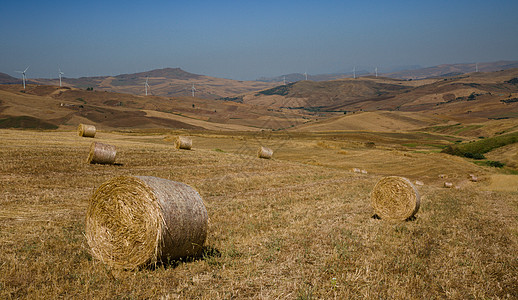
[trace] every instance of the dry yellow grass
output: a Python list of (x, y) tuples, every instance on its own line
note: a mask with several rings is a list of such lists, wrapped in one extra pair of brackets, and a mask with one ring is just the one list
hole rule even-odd
[[(411, 159), (410, 171), (430, 167), (425, 161), (433, 161), (435, 166), (431, 173), (442, 172), (450, 168), (452, 176), (468, 169), (463, 161), (435, 159), (442, 157), (415, 153), (410, 157), (392, 153), (388, 146), (377, 141), (375, 150), (344, 142), (345, 155), (337, 153), (337, 149), (321, 149), (315, 156), (327, 155), (326, 160), (304, 153), (318, 141), (311, 135), (276, 136), (234, 135), (189, 132), (197, 137), (196, 151), (171, 151), (172, 145), (164, 140), (164, 135), (98, 133), (98, 139), (111, 144), (117, 144), (121, 165), (92, 165), (83, 163), (90, 141), (67, 132), (47, 132), (0, 130), (0, 298), (81, 298), (96, 299), (119, 298), (210, 299), (247, 298), (260, 299), (293, 298), (342, 299), (371, 298), (419, 299), (518, 298), (518, 263), (515, 252), (518, 247), (518, 192), (480, 191), (476, 182), (468, 188), (442, 189), (435, 183), (421, 187), (423, 203), (415, 221), (391, 225), (371, 218), (370, 192), (382, 173), (387, 172), (401, 159)], [(133, 271), (117, 271), (91, 258), (84, 236), (85, 228), (84, 219), (89, 199), (95, 188), (110, 178), (121, 175), (148, 175), (184, 182), (200, 192), (210, 217), (207, 241), (202, 258)], [(284, 146), (276, 150), (276, 160), (252, 159), (258, 146), (265, 141)], [(333, 163), (346, 160), (349, 155), (362, 159), (360, 167), (368, 169), (370, 174), (356, 174)], [(304, 163), (312, 158), (322, 166)], [(405, 173), (402, 166), (395, 171)]]

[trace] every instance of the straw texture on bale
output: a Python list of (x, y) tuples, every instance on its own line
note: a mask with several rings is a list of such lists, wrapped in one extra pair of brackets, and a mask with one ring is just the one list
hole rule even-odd
[(371, 194), (371, 203), (376, 214), (382, 219), (394, 221), (403, 221), (415, 215), (419, 209), (420, 203), (420, 196), (416, 188), (409, 179), (403, 177), (393, 176), (381, 178), (375, 186)]
[(261, 158), (266, 159), (270, 159), (273, 155), (273, 150), (269, 148), (261, 146), (258, 151), (258, 157)]
[(78, 129), (78, 135), (82, 137), (89, 137), (93, 138), (95, 136), (96, 132), (96, 127), (93, 125), (91, 125), (79, 124)]
[(208, 222), (207, 212), (200, 195), (191, 187), (183, 183), (150, 176), (120, 176), (112, 179), (102, 184), (91, 197), (86, 217), (86, 238), (93, 256), (111, 266), (127, 269), (131, 269), (161, 261), (175, 260), (184, 257), (198, 255), (201, 251), (206, 238)]
[(178, 136), (175, 140), (175, 146), (178, 150), (179, 149), (191, 150), (192, 146), (192, 140), (191, 138), (182, 136)]
[(112, 145), (105, 144), (97, 142), (93, 142), (90, 147), (89, 155), (87, 159), (87, 163), (94, 164), (114, 164), (116, 156), (116, 147)]

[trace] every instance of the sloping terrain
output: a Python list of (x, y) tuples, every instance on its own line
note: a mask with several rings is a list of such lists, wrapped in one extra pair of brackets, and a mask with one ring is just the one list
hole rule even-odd
[[(6, 128), (51, 128), (56, 125), (62, 128), (76, 127), (80, 122), (97, 125), (102, 129), (125, 128), (150, 128), (161, 127), (170, 128), (228, 130), (259, 130), (264, 127), (273, 129), (286, 127), (304, 122), (307, 117), (291, 112), (283, 113), (275, 111), (271, 111), (264, 107), (254, 107), (246, 104), (224, 101), (219, 101), (188, 97), (169, 98), (154, 96), (139, 96), (109, 92), (91, 91), (65, 87), (28, 85), (26, 91), (20, 91), (19, 87), (14, 85), (0, 85), (0, 126)], [(31, 123), (27, 125), (26, 117)], [(22, 124), (20, 120), (26, 120)]]
[[(273, 86), (275, 84), (255, 81), (240, 81), (213, 77), (195, 74), (187, 72), (179, 68), (165, 68), (151, 71), (131, 74), (124, 74), (116, 76), (83, 77), (81, 78), (63, 78), (62, 82), (64, 86), (80, 88), (92, 88), (95, 90), (106, 91), (139, 95), (145, 95), (145, 83), (147, 79), (149, 86), (148, 95), (172, 97), (186, 97), (192, 95), (192, 90), (193, 84), (195, 89), (195, 96), (199, 98), (214, 99), (265, 89)], [(38, 79), (34, 82), (45, 85), (59, 85), (59, 79)]]
[(22, 84), (22, 79), (18, 79), (7, 74), (3, 73), (0, 72), (0, 84)]
[(387, 73), (383, 75), (388, 77), (402, 79), (420, 79), (438, 77), (456, 76), (468, 73), (476, 72), (477, 66), (480, 73), (481, 72), (491, 72), (510, 69), (514, 68), (518, 68), (518, 61), (499, 61), (495, 62), (472, 63), (456, 64), (446, 64), (425, 68)]
[[(69, 131), (0, 130), (0, 299), (71, 298), (89, 299), (150, 298), (177, 299), (374, 299), (513, 299), (517, 298), (518, 262), (515, 255), (518, 244), (518, 190), (500, 190), (501, 186), (517, 187), (517, 175), (498, 174), (493, 168), (477, 166), (459, 157), (384, 149), (359, 147), (352, 142), (323, 140), (309, 136), (293, 136), (288, 142), (275, 136), (266, 141), (254, 134), (222, 137), (210, 132), (193, 135), (193, 151), (176, 150), (162, 135), (145, 135), (140, 132), (122, 134), (101, 132), (94, 140), (117, 146), (117, 165), (91, 165), (84, 162), (93, 139), (80, 137)], [(185, 183), (197, 189), (210, 216), (203, 256), (132, 270), (121, 270), (109, 267), (93, 257), (85, 238), (85, 216), (92, 193), (105, 181), (120, 175), (131, 176), (154, 176)], [(417, 186), (421, 197), (420, 208), (414, 220), (394, 223), (374, 218), (369, 196), (377, 181), (385, 174), (406, 176), (425, 183)], [(254, 152), (260, 144), (279, 146), (272, 160), (256, 159)], [(358, 174), (342, 168), (349, 165), (367, 168), (369, 174)], [(473, 172), (482, 179), (478, 182), (469, 182), (466, 177)], [(445, 179), (455, 183), (456, 189), (441, 188)], [(436, 175), (442, 173), (448, 178), (442, 179)]]
[[(304, 124), (304, 130), (379, 130), (408, 130), (432, 126), (452, 126), (459, 123), (466, 124), (480, 124), (494, 120), (509, 120), (512, 124), (518, 117), (518, 68), (509, 70), (485, 73), (481, 72), (454, 77), (419, 80), (399, 80), (382, 77), (364, 77), (356, 79), (344, 79), (324, 82), (302, 81), (277, 87), (235, 98), (244, 103), (302, 111), (318, 117), (320, 121), (314, 125)], [(366, 111), (380, 113), (364, 114), (360, 117), (357, 113)], [(331, 116), (335, 118), (325, 121), (321, 121)], [(394, 122), (388, 119), (399, 120)]]

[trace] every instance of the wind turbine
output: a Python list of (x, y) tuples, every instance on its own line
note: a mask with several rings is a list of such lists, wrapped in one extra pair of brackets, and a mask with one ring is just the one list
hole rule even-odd
[(378, 76), (378, 69), (376, 66), (375, 71), (375, 75), (377, 79)]
[(478, 63), (477, 61), (476, 66), (476, 72), (479, 72)]
[(284, 76), (283, 79), (283, 84), (286, 85), (286, 76)]
[(62, 75), (64, 75), (64, 73), (59, 69), (61, 68), (58, 68), (59, 72), (59, 81), (60, 83), (59, 85), (61, 88), (62, 84)]
[(308, 77), (307, 72), (304, 73), (305, 77), (306, 82), (308, 79)]
[(192, 96), (194, 99), (195, 95), (196, 89), (194, 85), (194, 84), (193, 82), (191, 90), (192, 92)]
[(31, 66), (29, 66), (23, 71), (16, 71), (17, 73), (21, 73), (22, 75), (23, 87), (25, 91), (26, 81), (26, 72), (29, 68)]
[(148, 88), (150, 88), (148, 82), (148, 78), (150, 77), (146, 76), (145, 87), (145, 94), (147, 97), (148, 93)]
[(353, 78), (356, 79), (356, 69), (357, 68), (353, 67)]

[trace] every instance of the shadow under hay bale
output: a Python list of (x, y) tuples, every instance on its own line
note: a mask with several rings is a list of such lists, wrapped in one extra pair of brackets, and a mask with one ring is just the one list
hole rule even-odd
[(80, 124), (79, 123), (78, 130), (78, 135), (82, 137), (91, 137), (91, 138), (95, 137), (96, 131), (96, 127), (92, 125)]
[(187, 263), (197, 261), (199, 260), (208, 261), (220, 258), (221, 257), (221, 253), (218, 249), (211, 246), (203, 246), (201, 251), (195, 255), (188, 256), (177, 259), (169, 260), (160, 260), (155, 264), (151, 264), (147, 266), (153, 270), (159, 267), (163, 267), (166, 269), (171, 267), (175, 268), (183, 263)]
[(391, 176), (381, 178), (375, 186), (371, 194), (371, 203), (375, 213), (377, 215), (382, 219), (393, 221), (403, 221), (411, 218), (416, 214), (419, 209), (420, 203), (420, 196), (416, 188), (409, 179), (403, 177)]
[(191, 150), (192, 146), (192, 139), (188, 137), (180, 136), (178, 136), (175, 140), (175, 147), (178, 149)]
[(120, 176), (112, 179), (102, 184), (91, 197), (86, 217), (86, 225), (85, 234), (93, 256), (103, 262), (111, 266), (127, 269), (134, 269), (146, 265), (173, 261), (189, 257), (195, 257), (201, 254), (207, 234), (208, 220), (207, 212), (200, 195), (191, 187), (185, 184), (151, 176)]
[(261, 146), (258, 151), (258, 157), (260, 158), (267, 159), (271, 159), (273, 155), (273, 150), (269, 148)]
[(89, 155), (87, 159), (87, 163), (94, 164), (115, 164), (116, 152), (116, 147), (112, 145), (105, 144), (97, 142), (93, 142), (90, 147)]

